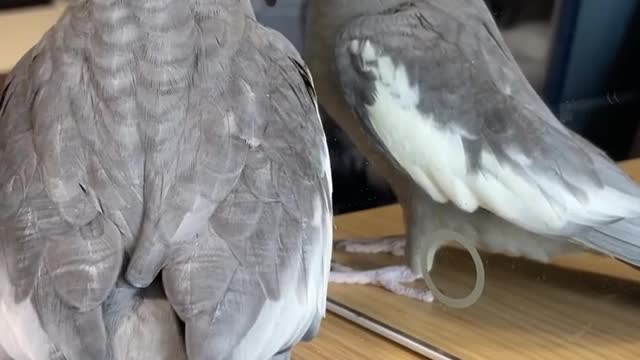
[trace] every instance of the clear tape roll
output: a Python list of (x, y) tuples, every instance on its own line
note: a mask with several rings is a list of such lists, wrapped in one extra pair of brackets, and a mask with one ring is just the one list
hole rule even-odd
[[(484, 289), (485, 281), (485, 270), (479, 253), (471, 241), (458, 232), (447, 230), (439, 230), (429, 235), (431, 247), (428, 250), (425, 262), (422, 267), (422, 275), (428, 287), (438, 301), (450, 307), (457, 308), (465, 308), (470, 306), (478, 301)], [(470, 254), (474, 263), (476, 275), (476, 281), (473, 289), (470, 294), (463, 298), (453, 298), (446, 295), (438, 289), (430, 275), (429, 271), (436, 255), (441, 246), (449, 242), (450, 240), (454, 240), (463, 246)]]

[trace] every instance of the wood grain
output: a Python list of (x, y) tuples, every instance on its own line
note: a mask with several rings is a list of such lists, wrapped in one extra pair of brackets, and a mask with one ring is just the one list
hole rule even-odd
[[(344, 304), (382, 323), (400, 330), (442, 351), (463, 359), (640, 359), (640, 272), (615, 260), (593, 255), (582, 255), (560, 258), (552, 266), (501, 256), (482, 254), (486, 270), (487, 286), (479, 302), (470, 308), (461, 310), (452, 309), (436, 303), (427, 304), (395, 295), (374, 286), (344, 285), (330, 284), (329, 299)], [(397, 205), (336, 217), (337, 238), (370, 237), (404, 233), (401, 210)], [(443, 290), (457, 297), (470, 291), (475, 275), (470, 257), (455, 249), (446, 249), (438, 253), (434, 279)], [(402, 263), (402, 258), (384, 255), (353, 255), (335, 252), (334, 257), (338, 262), (362, 269)], [(635, 178), (640, 180), (640, 161), (632, 161), (622, 165)]]
[(301, 343), (294, 348), (293, 360), (348, 360), (352, 359), (381, 360), (412, 360), (424, 358), (393, 343), (333, 314), (329, 313), (323, 323), (318, 337), (310, 343)]

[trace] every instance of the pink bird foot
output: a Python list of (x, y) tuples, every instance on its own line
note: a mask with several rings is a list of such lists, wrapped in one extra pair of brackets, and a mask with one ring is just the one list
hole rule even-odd
[(423, 289), (419, 289), (403, 284), (414, 281), (421, 278), (421, 275), (416, 275), (408, 266), (390, 266), (372, 270), (360, 271), (354, 270), (348, 267), (333, 263), (329, 281), (335, 283), (349, 284), (376, 285), (380, 286), (398, 295), (404, 296), (424, 302), (431, 303), (434, 298), (430, 290)]
[(335, 248), (338, 250), (344, 251), (348, 253), (361, 253), (365, 254), (384, 253), (389, 253), (396, 256), (404, 256), (406, 240), (405, 236), (394, 235), (392, 236), (385, 237), (378, 239), (368, 239), (364, 238), (341, 240), (335, 242)]

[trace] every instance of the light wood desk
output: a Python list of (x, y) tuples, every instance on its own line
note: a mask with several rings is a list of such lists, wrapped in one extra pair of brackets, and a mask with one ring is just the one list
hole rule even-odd
[(301, 343), (294, 348), (293, 360), (414, 360), (425, 359), (424, 357), (373, 333), (332, 313), (328, 312), (327, 316), (323, 323), (318, 337), (309, 343)]

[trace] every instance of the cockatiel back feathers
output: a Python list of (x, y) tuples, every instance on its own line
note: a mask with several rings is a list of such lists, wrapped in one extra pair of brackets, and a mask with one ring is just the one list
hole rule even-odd
[[(144, 314), (122, 303), (166, 304), (164, 293), (151, 298), (132, 286), (148, 287), (161, 272), (166, 297), (186, 327), (185, 339), (188, 358), (286, 358), (297, 341), (313, 338), (324, 315), (332, 236), (331, 178), (326, 145), (310, 76), (294, 48), (282, 36), (257, 24), (248, 0), (203, 1), (177, 0), (116, 2), (89, 0), (72, 2), (60, 20), (10, 73), (0, 101), (0, 164), (0, 227), (5, 236), (0, 243), (0, 328), (4, 333), (0, 346), (15, 359), (118, 359), (125, 352), (115, 346), (149, 346), (134, 333), (129, 344), (114, 341), (114, 318)], [(149, 320), (146, 331), (182, 338), (178, 328)], [(126, 358), (146, 358), (144, 351), (129, 351)], [(136, 328), (125, 320), (120, 331)], [(171, 352), (153, 358), (173, 358)]]

